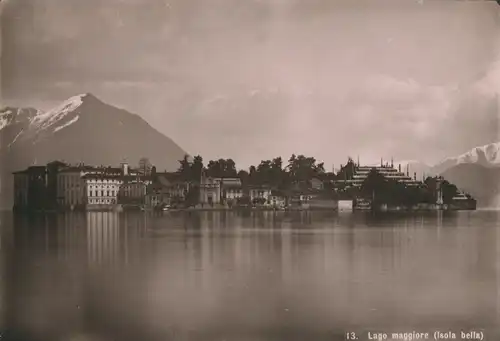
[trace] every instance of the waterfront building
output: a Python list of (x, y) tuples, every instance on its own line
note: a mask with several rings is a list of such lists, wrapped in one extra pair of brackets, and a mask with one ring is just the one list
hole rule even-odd
[(81, 165), (82, 166), (70, 167), (66, 167), (60, 170), (56, 176), (57, 182), (56, 192), (57, 196), (56, 200), (58, 207), (70, 208), (86, 204), (86, 196), (84, 192), (86, 188), (86, 182), (83, 177), (87, 171), (94, 171), (93, 167), (88, 167)]
[(267, 202), (269, 206), (277, 208), (282, 208), (286, 206), (286, 199), (285, 195), (281, 192), (276, 190), (271, 190), (269, 195), (267, 199)]
[(58, 187), (59, 189), (58, 182), (59, 180), (58, 175), (61, 170), (67, 167), (65, 163), (58, 161), (54, 161), (47, 164), (46, 169), (47, 176), (46, 193), (46, 199), (47, 203), (46, 205), (48, 209), (57, 209), (58, 205)]
[(272, 193), (272, 191), (270, 187), (266, 186), (251, 186), (248, 191), (250, 200), (252, 202), (256, 199), (262, 199), (266, 201), (267, 202)]
[(288, 201), (288, 206), (293, 207), (308, 207), (309, 202), (313, 197), (313, 193), (310, 191), (292, 191), (292, 192), (287, 199)]
[(382, 175), (387, 179), (396, 181), (404, 184), (410, 187), (415, 187), (424, 186), (423, 182), (416, 179), (416, 174), (415, 172), (411, 178), (409, 167), (406, 168), (406, 173), (401, 170), (401, 165), (399, 165), (397, 169), (394, 166), (393, 162), (384, 164), (382, 159), (380, 165), (372, 166), (362, 166), (358, 163), (359, 164), (354, 164), (352, 178), (348, 178), (336, 181), (337, 184), (341, 183), (351, 187), (360, 188), (372, 169), (374, 169)]
[(121, 175), (112, 174), (103, 172), (104, 173), (89, 173), (82, 176), (84, 192), (82, 199), (88, 209), (96, 209), (118, 204), (118, 193), (120, 188), (123, 183), (123, 179), (121, 179)]
[(222, 204), (230, 200), (236, 200), (244, 196), (241, 180), (238, 178), (224, 178), (208, 177), (203, 174), (200, 180), (200, 193), (199, 202), (202, 204), (207, 204), (211, 205), (216, 204)]
[(13, 172), (14, 180), (14, 209), (24, 207), (28, 207), (29, 180), (28, 171), (24, 169), (24, 171)]
[[(137, 171), (130, 169), (128, 163), (122, 163), (120, 167), (107, 167), (101, 166), (97, 167), (93, 166), (82, 165), (64, 168), (58, 173), (58, 192), (59, 206), (63, 208), (77, 208), (83, 206), (88, 209), (100, 209), (109, 208), (115, 205), (125, 203), (133, 203), (138, 204), (142, 203), (145, 195), (145, 188), (148, 178), (139, 175)], [(136, 193), (142, 193), (142, 199), (141, 195)]]
[(46, 195), (48, 180), (45, 166), (31, 166), (25, 170), (12, 173), (14, 176), (14, 209), (17, 210), (27, 209), (34, 210), (41, 210), (46, 209), (47, 205)]
[(189, 191), (192, 184), (188, 181), (184, 181), (179, 173), (175, 172), (166, 172), (158, 173), (154, 172), (153, 181), (155, 187), (163, 193), (165, 200), (168, 196), (168, 198), (176, 198), (182, 200), (184, 200)]
[(156, 184), (151, 184), (146, 187), (145, 205), (150, 207), (154, 207), (162, 205), (170, 205), (170, 195), (168, 191), (165, 187), (154, 185)]
[(230, 184), (223, 187), (224, 194), (223, 195), (226, 201), (229, 200), (236, 200), (239, 198), (243, 197), (243, 190), (241, 186), (241, 185)]
[(152, 173), (151, 182), (147, 182), (146, 191), (145, 202), (147, 206), (153, 207), (161, 205), (168, 205), (172, 204), (173, 200), (184, 201), (191, 187), (191, 183), (183, 180), (181, 175), (176, 172), (156, 172), (156, 169), (153, 165), (151, 175)]
[(220, 203), (225, 204), (236, 201), (238, 199), (243, 197), (243, 190), (241, 180), (238, 178), (215, 178), (216, 182), (218, 182), (220, 187), (221, 197)]
[(199, 202), (202, 204), (210, 204), (208, 205), (219, 204), (221, 201), (221, 188), (219, 179), (202, 175), (200, 182), (200, 193)]
[(121, 179), (122, 183), (119, 187), (117, 201), (120, 204), (142, 205), (145, 203), (145, 199), (147, 192), (147, 186), (151, 184), (152, 180), (150, 176), (123, 176)]

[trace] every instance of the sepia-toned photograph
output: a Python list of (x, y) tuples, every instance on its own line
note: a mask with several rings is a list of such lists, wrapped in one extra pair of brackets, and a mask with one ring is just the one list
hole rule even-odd
[(500, 340), (500, 1), (478, 0), (0, 0), (0, 341), (237, 341)]

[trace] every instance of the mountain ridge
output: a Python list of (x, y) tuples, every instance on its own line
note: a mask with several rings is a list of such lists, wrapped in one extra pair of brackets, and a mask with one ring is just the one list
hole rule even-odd
[(478, 164), (487, 168), (493, 168), (500, 167), (500, 142), (495, 142), (480, 146), (475, 147), (464, 153), (454, 157), (448, 157), (432, 167), (432, 172), (436, 174), (440, 174), (452, 167), (461, 164)]
[(455, 184), (458, 188), (467, 192), (476, 198), (480, 207), (498, 207), (500, 195), (500, 142), (495, 142), (484, 145), (475, 147), (464, 153), (454, 157), (449, 157), (432, 167), (431, 172), (435, 175), (440, 175), (447, 180)]

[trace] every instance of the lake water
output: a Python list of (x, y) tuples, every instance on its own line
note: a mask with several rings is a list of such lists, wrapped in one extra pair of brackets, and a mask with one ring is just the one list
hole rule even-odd
[(394, 215), (346, 214), (327, 212), (264, 212), (248, 213), (224, 212), (172, 213), (159, 216), (142, 213), (74, 213), (28, 217), (14, 217), (9, 213), (2, 213), (0, 222), (1, 286), (2, 340), (152, 340), (254, 341), (273, 340), (345, 340), (347, 332), (355, 332), (359, 340), (369, 340), (367, 332), (429, 332), (432, 340), (434, 331), (455, 332), (458, 340), (461, 330), (484, 331), (484, 340), (499, 340), (499, 308), (500, 213), (492, 211)]

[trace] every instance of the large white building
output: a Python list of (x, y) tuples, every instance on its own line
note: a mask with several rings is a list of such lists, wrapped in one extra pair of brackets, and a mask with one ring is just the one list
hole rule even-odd
[(89, 208), (95, 208), (118, 204), (119, 194), (123, 191), (125, 197), (132, 195), (127, 189), (130, 179), (139, 176), (134, 172), (130, 172), (128, 164), (124, 163), (120, 168), (106, 167), (97, 167), (82, 165), (65, 167), (60, 170), (57, 175), (57, 200), (60, 207), (71, 208), (82, 206)]

